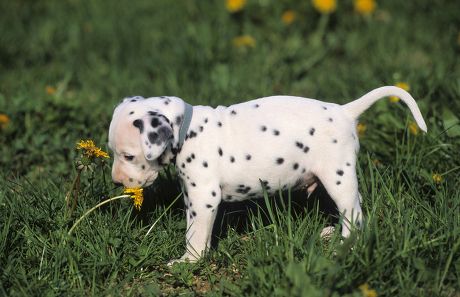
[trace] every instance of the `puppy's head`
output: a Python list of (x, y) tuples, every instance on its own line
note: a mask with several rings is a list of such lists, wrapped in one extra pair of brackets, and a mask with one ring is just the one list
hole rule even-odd
[(112, 178), (115, 183), (121, 183), (126, 187), (145, 187), (151, 185), (158, 176), (158, 171), (162, 168), (161, 156), (172, 142), (173, 138), (173, 134), (172, 127), (169, 121), (159, 110), (151, 106), (147, 106), (146, 101), (141, 97), (126, 98), (115, 110), (112, 119), (109, 130), (109, 146), (113, 152), (114, 156), (114, 160), (112, 168)]

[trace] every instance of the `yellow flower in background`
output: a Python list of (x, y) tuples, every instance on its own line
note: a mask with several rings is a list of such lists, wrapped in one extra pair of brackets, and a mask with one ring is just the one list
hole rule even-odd
[(93, 140), (80, 140), (77, 144), (76, 148), (80, 150), (83, 150), (85, 155), (88, 157), (107, 158), (109, 158), (109, 155), (100, 148), (95, 146), (95, 145)]
[[(410, 87), (408, 83), (404, 82), (399, 82), (395, 84), (395, 86), (404, 89), (405, 91), (409, 91), (410, 89)], [(393, 103), (399, 102), (400, 100), (401, 99), (395, 96), (390, 96), (390, 101)]]
[(56, 93), (56, 88), (51, 86), (46, 86), (45, 90), (48, 95), (52, 95)]
[(357, 13), (364, 15), (368, 15), (372, 13), (375, 9), (376, 8), (376, 4), (375, 0), (355, 0), (354, 3), (354, 8)]
[(0, 129), (4, 129), (5, 128), (9, 125), (10, 119), (8, 116), (9, 115), (4, 114), (0, 114)]
[(419, 129), (418, 125), (414, 122), (410, 122), (409, 127), (408, 127), (411, 134), (415, 135), (415, 136), (419, 134)]
[(374, 289), (370, 289), (368, 284), (366, 283), (361, 285), (360, 284), (359, 289), (360, 289), (363, 296), (366, 297), (376, 297), (378, 296), (376, 291)]
[(312, 3), (315, 9), (321, 13), (325, 14), (329, 14), (335, 11), (337, 6), (336, 0), (312, 0)]
[(366, 125), (362, 123), (358, 123), (357, 128), (358, 135), (359, 137), (363, 137), (365, 133), (366, 129), (367, 131), (367, 127)]
[(144, 199), (143, 194), (143, 189), (141, 188), (125, 188), (124, 190), (124, 194), (129, 194), (133, 200), (134, 204), (134, 207), (138, 210), (140, 210)]
[(297, 16), (296, 12), (292, 10), (287, 10), (282, 14), (281, 18), (283, 23), (287, 25), (289, 25), (294, 22)]
[(249, 47), (255, 47), (256, 43), (255, 39), (252, 36), (248, 35), (243, 35), (241, 36), (235, 37), (232, 41), (233, 45), (238, 48)]
[(434, 173), (432, 176), (433, 181), (437, 184), (440, 184), (443, 180), (443, 179), (442, 175), (438, 174), (439, 173)]
[(226, 0), (226, 8), (230, 13), (234, 13), (239, 11), (243, 9), (246, 3), (246, 0)]
[(373, 159), (372, 162), (375, 166), (380, 166), (382, 164), (381, 161), (377, 159)]

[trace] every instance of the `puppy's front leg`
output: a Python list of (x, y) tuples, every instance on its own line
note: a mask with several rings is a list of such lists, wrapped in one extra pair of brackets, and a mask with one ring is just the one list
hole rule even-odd
[(186, 253), (179, 259), (169, 262), (169, 265), (178, 262), (185, 262), (183, 261), (195, 262), (201, 258), (210, 246), (213, 225), (216, 217), (217, 209), (221, 199), (220, 194), (217, 189), (205, 190), (191, 189), (185, 200), (186, 204), (187, 225), (186, 240)]

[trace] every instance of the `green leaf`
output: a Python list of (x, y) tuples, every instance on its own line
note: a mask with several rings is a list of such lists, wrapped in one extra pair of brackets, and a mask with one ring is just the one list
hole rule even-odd
[(450, 110), (444, 107), (443, 112), (442, 119), (444, 127), (447, 131), (446, 132), (449, 137), (459, 137), (460, 135), (460, 121), (458, 117)]

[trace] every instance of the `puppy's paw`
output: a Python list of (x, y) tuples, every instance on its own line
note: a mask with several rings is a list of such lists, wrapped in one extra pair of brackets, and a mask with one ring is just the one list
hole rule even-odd
[(195, 256), (189, 253), (185, 253), (181, 258), (172, 260), (168, 262), (167, 266), (171, 267), (173, 265), (177, 263), (195, 263), (200, 259)]
[(329, 226), (324, 228), (323, 229), (320, 234), (320, 236), (321, 238), (326, 240), (330, 239), (335, 231), (335, 227), (333, 226)]

